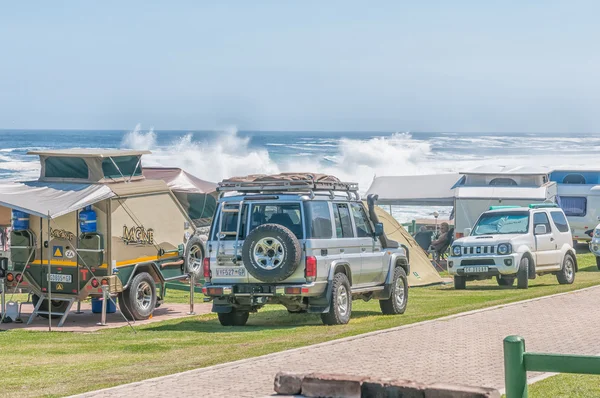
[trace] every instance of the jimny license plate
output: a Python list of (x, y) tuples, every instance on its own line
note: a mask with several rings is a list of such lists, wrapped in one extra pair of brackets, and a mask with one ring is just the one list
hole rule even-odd
[(49, 277), (50, 282), (67, 283), (71, 283), (72, 281), (72, 275), (64, 274), (51, 274)]
[(488, 267), (484, 266), (470, 266), (468, 267), (464, 267), (463, 269), (465, 273), (484, 273), (488, 272)]
[(219, 276), (224, 277), (244, 277), (246, 276), (245, 269), (243, 268), (217, 268), (216, 271), (216, 276), (219, 277)]

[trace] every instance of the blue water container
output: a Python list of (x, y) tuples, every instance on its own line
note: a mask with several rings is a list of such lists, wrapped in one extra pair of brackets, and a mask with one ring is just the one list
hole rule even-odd
[[(101, 313), (102, 311), (102, 299), (100, 298), (92, 298), (91, 302), (92, 306), (92, 313)], [(116, 311), (116, 306), (112, 299), (111, 301), (110, 298), (107, 302), (107, 308), (106, 312), (109, 313), (115, 313)]]
[(86, 206), (84, 210), (80, 212), (79, 216), (80, 230), (81, 233), (93, 233), (97, 231), (97, 217), (96, 212), (92, 210), (91, 206)]
[(12, 210), (12, 227), (14, 231), (21, 231), (29, 229), (29, 214), (18, 210)]

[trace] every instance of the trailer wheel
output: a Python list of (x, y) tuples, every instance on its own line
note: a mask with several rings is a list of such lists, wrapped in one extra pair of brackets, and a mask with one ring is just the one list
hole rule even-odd
[[(52, 315), (52, 319), (57, 319), (62, 317), (62, 315), (66, 310), (70, 303), (66, 301), (59, 301), (51, 300), (51, 308), (53, 313)], [(49, 312), (48, 305), (48, 300), (44, 299), (43, 303), (41, 304), (39, 309), (40, 311)], [(36, 295), (32, 295), (32, 302), (35, 307), (39, 301), (40, 297)], [(39, 314), (40, 317), (48, 319), (49, 315), (47, 314)], [(58, 314), (54, 314), (55, 311)]]
[(134, 276), (127, 290), (119, 294), (118, 300), (120, 310), (127, 319), (132, 320), (143, 320), (147, 319), (152, 315), (153, 311), (156, 307), (157, 297), (155, 284), (151, 275), (146, 272), (142, 272)]

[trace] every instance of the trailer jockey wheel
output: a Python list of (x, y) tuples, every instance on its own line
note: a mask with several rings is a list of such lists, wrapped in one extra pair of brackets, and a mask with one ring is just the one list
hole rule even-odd
[(125, 317), (130, 320), (143, 320), (147, 319), (152, 315), (153, 311), (156, 307), (157, 297), (155, 283), (151, 275), (146, 272), (141, 272), (134, 276), (127, 290), (119, 294), (118, 298), (120, 310)]
[[(59, 301), (51, 300), (51, 307), (53, 314), (52, 315), (52, 319), (56, 319), (61, 318), (64, 313), (68, 308), (69, 302), (65, 301)], [(39, 310), (45, 312), (49, 312), (48, 304), (48, 300), (46, 298), (40, 306)], [(40, 297), (36, 295), (32, 295), (32, 301), (34, 308), (40, 300)], [(43, 318), (47, 318), (50, 316), (47, 314), (38, 314)]]

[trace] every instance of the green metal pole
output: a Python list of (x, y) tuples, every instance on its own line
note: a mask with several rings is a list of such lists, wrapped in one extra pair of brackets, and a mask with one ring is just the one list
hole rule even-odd
[(412, 222), (412, 231), (411, 231), (414, 235), (417, 231), (416, 230), (416, 220), (413, 219)]
[(525, 342), (523, 338), (519, 336), (509, 336), (504, 339), (504, 356), (505, 380), (506, 398), (527, 398), (528, 394), (527, 387), (527, 374), (524, 360)]

